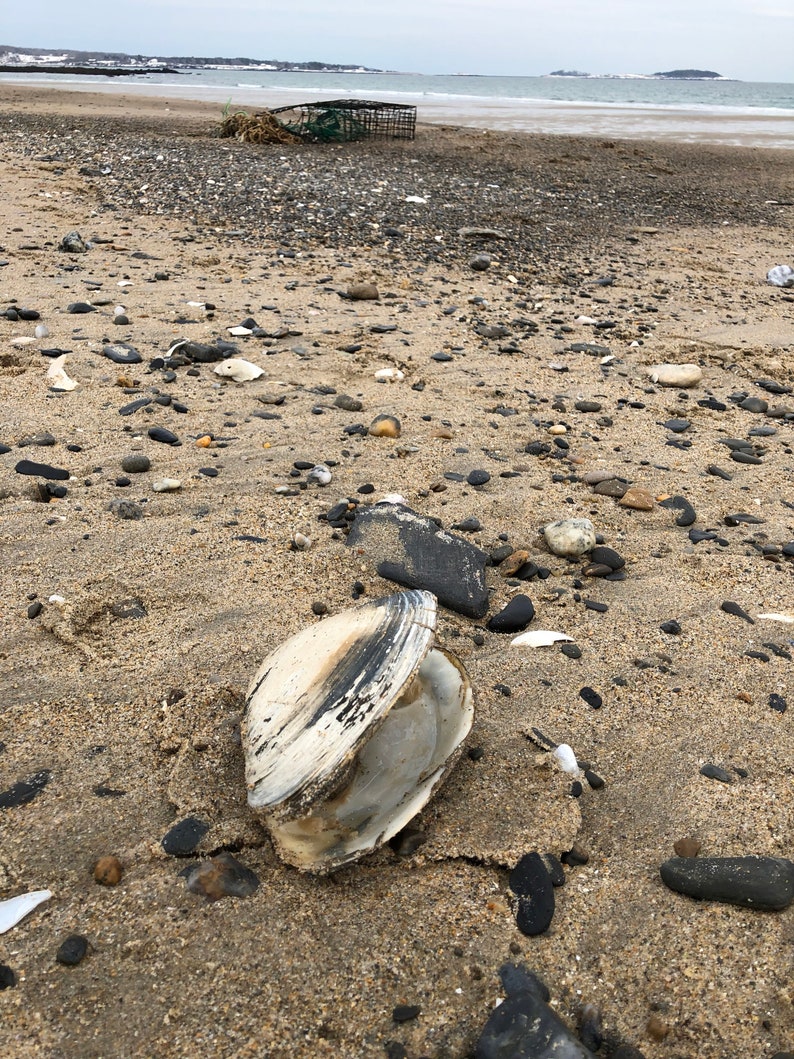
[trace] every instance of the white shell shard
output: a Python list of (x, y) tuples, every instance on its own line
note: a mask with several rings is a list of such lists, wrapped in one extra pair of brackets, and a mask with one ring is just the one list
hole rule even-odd
[(512, 646), (540, 647), (552, 645), (557, 642), (564, 641), (572, 641), (573, 638), (565, 634), (548, 630), (533, 630), (520, 634), (511, 641)]
[(181, 479), (166, 478), (155, 480), (152, 484), (152, 490), (159, 493), (179, 491), (183, 485)]
[(405, 377), (404, 373), (398, 369), (390, 367), (379, 369), (373, 374), (376, 381), (388, 383), (404, 381)]
[(232, 378), (235, 382), (245, 382), (255, 380), (264, 374), (264, 369), (242, 358), (231, 358), (221, 362), (214, 368), (214, 372), (220, 376)]
[(472, 691), (465, 673), (458, 662), (433, 646), (437, 604), (434, 595), (424, 591), (408, 591), (351, 609), (306, 628), (266, 657), (249, 690), (243, 725), (249, 805), (264, 816), (281, 858), (304, 871), (327, 873), (373, 850), (397, 833), (421, 810), (453, 764), (473, 719)]
[(558, 745), (552, 753), (562, 771), (573, 776), (577, 776), (581, 773), (573, 750), (570, 745), (562, 743)]
[(47, 378), (50, 382), (51, 388), (56, 391), (63, 392), (72, 391), (77, 388), (79, 384), (68, 376), (65, 371), (64, 366), (67, 354), (63, 354), (52, 360), (47, 372)]
[(0, 935), (11, 929), (40, 904), (52, 897), (52, 892), (48, 890), (40, 890), (17, 896), (0, 902)]
[(762, 620), (773, 620), (794, 625), (794, 616), (782, 613), (766, 613), (757, 615), (758, 618)]
[(238, 337), (242, 337), (249, 336), (253, 333), (252, 329), (244, 327), (240, 325), (237, 325), (232, 327), (227, 328), (227, 332), (233, 336)]
[(317, 464), (307, 473), (307, 481), (315, 482), (322, 487), (330, 484), (332, 477), (332, 473), (329, 467), (325, 464)]

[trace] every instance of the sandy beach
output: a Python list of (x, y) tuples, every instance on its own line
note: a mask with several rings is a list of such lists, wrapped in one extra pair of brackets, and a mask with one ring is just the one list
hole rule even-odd
[[(701, 857), (791, 857), (794, 849), (794, 291), (766, 283), (768, 269), (793, 262), (794, 177), (788, 151), (511, 134), (422, 124), (414, 142), (253, 146), (219, 138), (217, 104), (2, 85), (0, 89), (0, 515), (3, 689), (0, 716), (0, 900), (47, 887), (53, 896), (0, 938), (0, 963), (14, 978), (0, 993), (0, 1053), (15, 1059), (136, 1059), (146, 1057), (469, 1059), (502, 991), (499, 967), (520, 962), (547, 983), (553, 1008), (575, 1035), (586, 1010), (597, 1009), (604, 1039), (596, 1055), (658, 1059), (760, 1059), (794, 1051), (794, 907), (768, 912), (690, 898), (665, 887), (658, 870), (682, 840), (697, 840)], [(389, 493), (488, 554), (489, 612), (480, 621), (441, 607), (437, 638), (468, 670), (477, 714), (457, 767), (408, 836), (325, 878), (283, 865), (247, 803), (239, 725), (247, 686), (268, 651), (321, 617), (402, 590), (345, 538), (354, 517)], [(530, 938), (517, 928), (508, 872), (528, 852), (566, 856), (550, 929)], [(626, 560), (622, 580), (549, 552), (541, 531), (549, 522), (590, 518), (602, 543)], [(210, 901), (188, 888), (183, 869), (227, 852), (259, 878), (253, 894)], [(520, 593), (533, 600), (532, 628), (564, 632), (579, 650), (517, 647), (486, 623)], [(167, 357), (177, 342), (211, 346), (221, 339), (264, 373), (242, 384), (214, 372), (218, 363)], [(569, 746), (603, 783), (576, 790), (531, 732)], [(188, 856), (168, 855), (161, 839), (187, 817), (207, 826)], [(654, 367), (670, 363), (701, 369), (691, 389), (653, 382)], [(55, 961), (59, 944), (72, 933), (86, 937), (89, 951), (76, 967)], [(524, 551), (537, 573), (506, 577), (496, 551)], [(46, 374), (59, 350), (76, 389), (55, 392)], [(111, 855), (121, 863), (116, 886), (94, 881), (96, 861)], [(378, 414), (399, 419), (399, 438), (372, 436), (366, 429)], [(59, 249), (74, 230), (89, 246), (84, 254)], [(355, 284), (375, 284), (378, 300), (350, 299)], [(329, 466), (330, 485), (307, 481), (307, 467)], [(598, 478), (624, 486), (624, 495), (598, 493)], [(253, 319), (255, 333), (235, 337), (228, 330)], [(31, 798), (1, 797), (26, 780)], [(420, 1010), (405, 1022), (393, 1017), (401, 1004)]]

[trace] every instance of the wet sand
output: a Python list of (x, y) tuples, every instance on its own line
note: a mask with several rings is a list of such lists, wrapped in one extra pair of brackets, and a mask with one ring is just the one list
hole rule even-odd
[[(3, 557), (0, 791), (46, 771), (50, 778), (29, 803), (0, 810), (0, 899), (47, 886), (54, 897), (0, 939), (0, 957), (18, 983), (0, 992), (0, 1048), (11, 1057), (341, 1056), (469, 1057), (500, 992), (498, 967), (514, 959), (543, 977), (562, 1020), (574, 1028), (586, 1003), (601, 1010), (605, 1056), (630, 1043), (648, 1057), (771, 1056), (794, 1046), (791, 977), (792, 909), (770, 914), (689, 899), (665, 889), (658, 872), (680, 838), (698, 838), (702, 855), (792, 855), (793, 625), (760, 615), (794, 615), (792, 393), (771, 394), (758, 380), (794, 386), (794, 293), (766, 284), (767, 269), (791, 261), (792, 174), (784, 152), (491, 133), (422, 125), (414, 143), (256, 148), (216, 138), (216, 104), (1, 87), (0, 310), (35, 308), (40, 321), (0, 319), (0, 525)], [(322, 518), (341, 498), (362, 506), (392, 492), (448, 528), (470, 517), (482, 525), (466, 538), (488, 552), (508, 541), (550, 574), (517, 584), (489, 567), (490, 617), (523, 592), (537, 609), (532, 625), (572, 635), (582, 656), (517, 648), (479, 623), (442, 609), (437, 640), (465, 664), (475, 689), (476, 722), (452, 778), (414, 824), (427, 840), (407, 857), (388, 847), (325, 879), (283, 866), (247, 805), (238, 727), (246, 686), (268, 650), (317, 619), (312, 603), (333, 612), (398, 590)], [(524, 851), (564, 853), (577, 845), (588, 863), (567, 867), (549, 931), (525, 938), (511, 913), (507, 872)], [(265, 375), (246, 384), (220, 379), (210, 365), (150, 367), (180, 339), (210, 344), (250, 316), (272, 337), (234, 339)], [(540, 529), (560, 517), (586, 517), (626, 562), (626, 580), (610, 583), (547, 551)], [(254, 895), (210, 903), (187, 889), (181, 869), (225, 849), (260, 878)], [(606, 783), (573, 799), (570, 781), (526, 735), (534, 728), (572, 748)], [(651, 494), (648, 512), (594, 493), (585, 475), (607, 469)], [(193, 857), (168, 857), (160, 842), (174, 823), (192, 815), (209, 825)], [(648, 372), (666, 361), (699, 364), (704, 378), (690, 391), (654, 386)], [(25, 459), (68, 470), (67, 495), (45, 502), (44, 479), (14, 471)], [(50, 348), (68, 349), (65, 369), (80, 387), (55, 395), (46, 380)], [(57, 946), (71, 932), (87, 936), (91, 950), (76, 968), (55, 962)], [(398, 440), (344, 431), (381, 413), (400, 418)], [(709, 538), (696, 542), (662, 498), (685, 496)], [(92, 867), (105, 854), (119, 857), (124, 871), (117, 887), (98, 886)], [(309, 485), (295, 461), (330, 464), (331, 485)], [(749, 440), (762, 462), (736, 463), (724, 439)], [(117, 366), (101, 351), (127, 341), (143, 361)], [(63, 254), (58, 243), (72, 229), (92, 243), (87, 254)], [(378, 302), (342, 298), (354, 282), (376, 283)], [(123, 520), (109, 506), (120, 499), (139, 505), (143, 518)], [(419, 1005), (418, 1018), (397, 1024), (391, 1014), (398, 1004)], [(124, 474), (127, 456), (148, 455), (151, 471)], [(379, 384), (373, 373), (384, 366), (401, 370), (403, 381)], [(152, 441), (151, 426), (175, 432), (179, 446)], [(706, 762), (728, 770), (730, 784), (700, 774)], [(362, 401), (358, 413), (334, 405), (340, 393)], [(463, 228), (495, 229), (507, 238), (461, 235)], [(604, 699), (596, 711), (579, 696), (588, 686)], [(162, 477), (182, 481), (175, 493), (152, 490)], [(474, 468), (491, 474), (480, 488), (464, 481)], [(296, 532), (312, 538), (308, 551), (290, 549)], [(75, 316), (66, 307), (85, 300), (97, 311)], [(152, 400), (129, 416), (118, 413), (141, 396)], [(491, 255), (485, 272), (470, 267), (475, 254)], [(40, 322), (50, 335), (22, 345)], [(754, 623), (720, 608), (735, 601)], [(113, 323), (120, 303), (130, 324)]]

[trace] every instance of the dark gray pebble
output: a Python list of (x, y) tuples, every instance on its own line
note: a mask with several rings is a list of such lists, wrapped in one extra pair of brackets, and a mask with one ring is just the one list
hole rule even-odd
[(680, 623), (673, 619), (663, 623), (660, 627), (660, 630), (665, 633), (671, 635), (679, 635), (682, 630)]
[(3, 963), (0, 963), (0, 991), (17, 986), (17, 979), (15, 974), (11, 967)]
[(570, 658), (577, 659), (582, 656), (582, 650), (574, 643), (567, 642), (562, 644), (560, 649), (561, 653)]
[(480, 531), (482, 526), (478, 518), (473, 517), (469, 517), (457, 523), (454, 523), (452, 528), (462, 532), (470, 533)]
[(218, 469), (213, 467), (202, 467), (198, 469), (198, 473), (211, 478), (217, 477), (219, 473)]
[(443, 351), (439, 351), (431, 355), (431, 359), (437, 362), (449, 362), (454, 359), (452, 355)]
[(534, 606), (527, 595), (519, 594), (512, 599), (501, 611), (490, 618), (486, 626), (491, 632), (506, 633), (521, 631), (531, 622), (535, 614)]
[(760, 457), (742, 449), (735, 449), (730, 452), (730, 458), (737, 462), (742, 464), (757, 465), (761, 464), (762, 460)]
[(41, 613), (43, 606), (40, 601), (35, 601), (28, 606), (27, 611), (27, 616), (30, 620), (36, 618)]
[(662, 426), (674, 433), (683, 433), (691, 426), (691, 422), (687, 419), (679, 418), (673, 418), (664, 422)]
[(412, 1020), (418, 1017), (421, 1012), (421, 1008), (417, 1005), (411, 1005), (403, 1004), (395, 1007), (392, 1012), (392, 1017), (395, 1022), (400, 1023)]
[(68, 470), (51, 466), (46, 464), (38, 463), (28, 460), (21, 460), (16, 464), (15, 469), (16, 473), (44, 478), (50, 480), (68, 480), (70, 476)]
[(605, 780), (597, 774), (591, 770), (585, 768), (584, 773), (589, 786), (594, 790), (601, 790), (605, 785)]
[(43, 791), (51, 777), (51, 772), (47, 770), (42, 770), (23, 780), (19, 781), (4, 791), (0, 792), (0, 809), (13, 808), (27, 804)]
[(599, 709), (603, 704), (603, 700), (601, 695), (591, 687), (585, 686), (579, 690), (579, 696), (590, 706), (594, 709)]
[(490, 255), (484, 253), (475, 255), (470, 259), (469, 264), (472, 269), (476, 271), (486, 271), (490, 266), (492, 260)]
[(629, 487), (627, 482), (617, 479), (607, 479), (596, 484), (593, 489), (594, 494), (620, 499), (624, 496)]
[(742, 857), (672, 858), (660, 866), (661, 878), (670, 889), (697, 899), (718, 901), (760, 910), (772, 911), (784, 909), (794, 900), (794, 862), (784, 858), (751, 855)]
[(61, 240), (59, 247), (60, 250), (67, 253), (78, 254), (87, 253), (89, 248), (78, 231), (74, 230), (66, 234)]
[(141, 397), (120, 408), (118, 413), (122, 416), (128, 416), (132, 414), (136, 411), (152, 403), (152, 398), (148, 397)]
[(110, 502), (107, 508), (121, 520), (141, 520), (144, 516), (143, 508), (137, 503), (133, 501), (124, 499), (115, 499)]
[(606, 613), (609, 609), (607, 604), (602, 602), (597, 601), (587, 598), (583, 600), (585, 609), (600, 613)]
[(732, 778), (731, 774), (719, 766), (709, 763), (705, 763), (700, 769), (700, 774), (707, 778), (714, 779), (726, 784), (732, 783)]
[(754, 619), (736, 603), (733, 601), (725, 601), (721, 604), (720, 609), (727, 614), (741, 618), (751, 624), (755, 624)]
[(756, 516), (746, 513), (737, 513), (725, 515), (724, 521), (726, 525), (734, 527), (743, 524), (763, 524), (765, 520)]
[(147, 472), (151, 466), (151, 461), (149, 457), (145, 455), (131, 455), (123, 458), (121, 464), (122, 468), (125, 472), (134, 474)]
[(209, 830), (209, 824), (197, 817), (187, 817), (173, 826), (161, 840), (161, 845), (167, 854), (173, 856), (188, 856), (194, 852), (204, 836)]
[(480, 469), (475, 469), (468, 474), (466, 478), (467, 483), (472, 486), (480, 486), (485, 484), (489, 481), (491, 476), (487, 471)]
[(173, 445), (179, 441), (178, 435), (167, 429), (162, 427), (150, 427), (147, 433), (150, 439), (157, 442)]
[(745, 410), (756, 413), (763, 413), (767, 411), (768, 406), (768, 402), (763, 399), (755, 397), (748, 397), (739, 403), (739, 407)]
[(786, 712), (787, 706), (786, 699), (780, 695), (772, 692), (769, 697), (769, 706), (772, 710), (782, 714)]
[(733, 476), (728, 472), (713, 463), (707, 466), (707, 472), (712, 475), (720, 478), (726, 481), (731, 481)]
[(614, 571), (624, 567), (625, 561), (622, 556), (614, 550), (602, 545), (594, 547), (590, 554), (591, 562), (605, 565)]
[(103, 355), (114, 363), (126, 365), (141, 363), (143, 359), (140, 353), (132, 346), (127, 343), (119, 343), (117, 344), (108, 344), (103, 346)]
[(66, 312), (70, 314), (87, 314), (97, 311), (95, 306), (89, 303), (83, 302), (74, 302), (67, 305)]
[(574, 408), (580, 412), (589, 413), (596, 413), (602, 411), (602, 405), (600, 402), (591, 400), (579, 400), (574, 403)]
[(83, 935), (73, 934), (67, 937), (61, 944), (58, 949), (55, 957), (57, 962), (66, 966), (76, 966), (83, 960), (87, 953), (89, 944), (87, 939)]
[(337, 395), (333, 402), (335, 406), (350, 412), (357, 412), (363, 410), (363, 401), (344, 394)]
[(673, 496), (659, 502), (661, 507), (678, 511), (679, 515), (676, 519), (676, 525), (683, 527), (691, 526), (696, 520), (696, 514), (695, 510), (689, 501), (685, 498), (681, 496)]
[(520, 931), (527, 936), (535, 936), (545, 932), (551, 924), (555, 908), (555, 901), (552, 882), (541, 855), (535, 851), (523, 856), (509, 876), (509, 887), (518, 898), (516, 910), (516, 922)]

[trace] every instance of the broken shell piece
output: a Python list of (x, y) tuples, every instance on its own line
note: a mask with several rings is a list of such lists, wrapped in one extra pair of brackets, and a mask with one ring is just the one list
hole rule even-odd
[(580, 769), (574, 752), (570, 745), (564, 743), (559, 745), (553, 750), (552, 755), (556, 760), (561, 770), (568, 774), (576, 776), (580, 775)]
[(0, 934), (7, 932), (40, 904), (52, 897), (52, 892), (48, 890), (41, 890), (24, 894), (0, 902)]
[(258, 378), (264, 374), (264, 369), (242, 358), (230, 358), (219, 363), (214, 369), (214, 373), (224, 377), (230, 377), (237, 382), (242, 382), (251, 381)]
[(329, 467), (325, 464), (318, 464), (313, 467), (307, 475), (307, 481), (316, 483), (321, 486), (325, 486), (331, 483), (332, 477), (332, 473)]
[(310, 626), (289, 639), (264, 660), (249, 689), (242, 727), (249, 806), (264, 817), (281, 858), (305, 872), (328, 873), (377, 848), (398, 833), (425, 805), (453, 765), (474, 718), (470, 682), (460, 662), (433, 645), (438, 601), (430, 592), (413, 590), (364, 604)]
[(74, 380), (68, 377), (65, 371), (64, 366), (66, 358), (66, 354), (62, 354), (52, 361), (47, 371), (47, 379), (50, 381), (51, 389), (55, 391), (62, 392), (72, 391), (77, 388), (79, 384)]
[(534, 630), (525, 632), (514, 638), (511, 642), (511, 646), (523, 646), (536, 648), (537, 647), (548, 646), (560, 641), (572, 641), (572, 637), (558, 632), (547, 630)]
[(391, 367), (379, 369), (373, 374), (376, 381), (388, 383), (404, 381), (405, 375), (401, 370)]
[(237, 325), (226, 329), (228, 333), (235, 337), (243, 337), (251, 335), (253, 332), (251, 328), (248, 328), (241, 325)]

